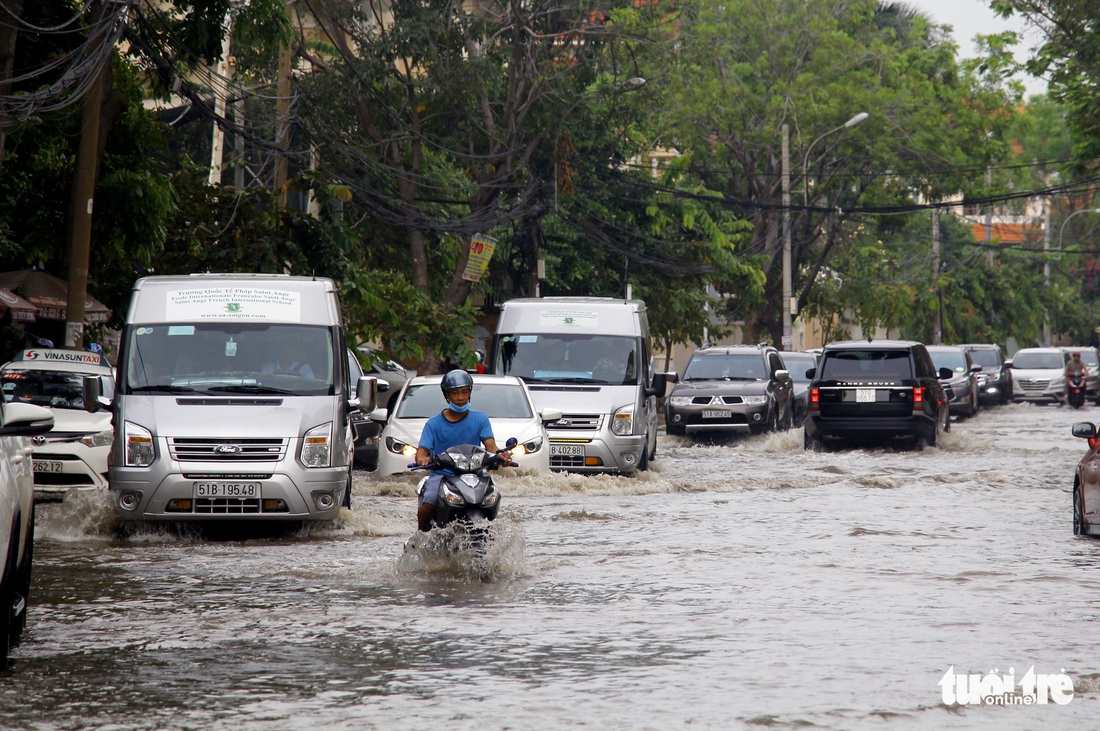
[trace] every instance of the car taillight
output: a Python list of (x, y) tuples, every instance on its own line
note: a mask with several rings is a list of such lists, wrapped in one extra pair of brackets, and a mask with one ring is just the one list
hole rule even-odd
[(922, 407), (923, 403), (924, 391), (923, 387), (914, 387), (913, 392), (913, 397), (914, 409)]
[(811, 387), (810, 391), (809, 404), (809, 409), (815, 411), (819, 410), (819, 401), (820, 399), (818, 387)]

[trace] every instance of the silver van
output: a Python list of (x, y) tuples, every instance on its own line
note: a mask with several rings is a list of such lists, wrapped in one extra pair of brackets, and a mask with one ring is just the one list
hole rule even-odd
[(353, 449), (352, 412), (374, 409), (376, 380), (365, 376), (350, 391), (346, 341), (336, 289), (332, 279), (261, 274), (205, 274), (143, 277), (135, 283), (120, 347), (114, 399), (102, 395), (98, 378), (85, 378), (84, 393), (86, 409), (112, 408), (115, 433), (109, 468), (109, 488), (117, 514), (124, 520), (144, 521), (251, 520), (328, 520), (350, 503)]
[(627, 474), (646, 469), (655, 455), (658, 424), (657, 398), (665, 394), (667, 376), (654, 370), (645, 304), (641, 301), (591, 297), (549, 297), (511, 300), (502, 305), (498, 326), (492, 341), (489, 370), (493, 373), (523, 377), (538, 409), (561, 409), (563, 418), (548, 424), (551, 469), (572, 472), (613, 472)]

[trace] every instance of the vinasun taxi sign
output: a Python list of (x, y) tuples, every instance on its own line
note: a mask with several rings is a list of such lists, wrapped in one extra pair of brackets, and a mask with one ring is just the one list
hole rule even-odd
[(165, 311), (167, 320), (272, 320), (296, 322), (301, 321), (301, 295), (297, 292), (264, 288), (242, 287), (211, 287), (171, 291), (167, 293)]
[(105, 365), (100, 354), (91, 352), (62, 350), (40, 349), (28, 349), (22, 351), (18, 360), (22, 361), (45, 362), (76, 363), (99, 366)]

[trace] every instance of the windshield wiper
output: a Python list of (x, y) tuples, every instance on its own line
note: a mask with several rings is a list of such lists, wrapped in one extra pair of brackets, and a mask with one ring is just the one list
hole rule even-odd
[(167, 384), (150, 385), (129, 388), (131, 393), (152, 392), (187, 393), (195, 392), (195, 389), (190, 387)]
[(213, 386), (206, 389), (208, 391), (217, 391), (242, 393), (289, 394), (296, 393), (290, 390), (265, 386), (249, 384), (235, 384), (237, 385)]

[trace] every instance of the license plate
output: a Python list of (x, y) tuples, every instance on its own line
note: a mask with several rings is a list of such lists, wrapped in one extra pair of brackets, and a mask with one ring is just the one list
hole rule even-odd
[(872, 403), (876, 401), (876, 389), (856, 389), (856, 403)]
[(722, 410), (702, 410), (702, 418), (707, 419), (715, 419), (728, 418), (732, 415), (730, 411)]
[(194, 487), (194, 498), (260, 498), (260, 483), (256, 482), (195, 482)]
[(63, 461), (58, 461), (33, 460), (33, 472), (52, 473), (59, 473), (63, 472)]
[(580, 445), (555, 445), (551, 444), (551, 455), (560, 456), (584, 456), (584, 447)]

